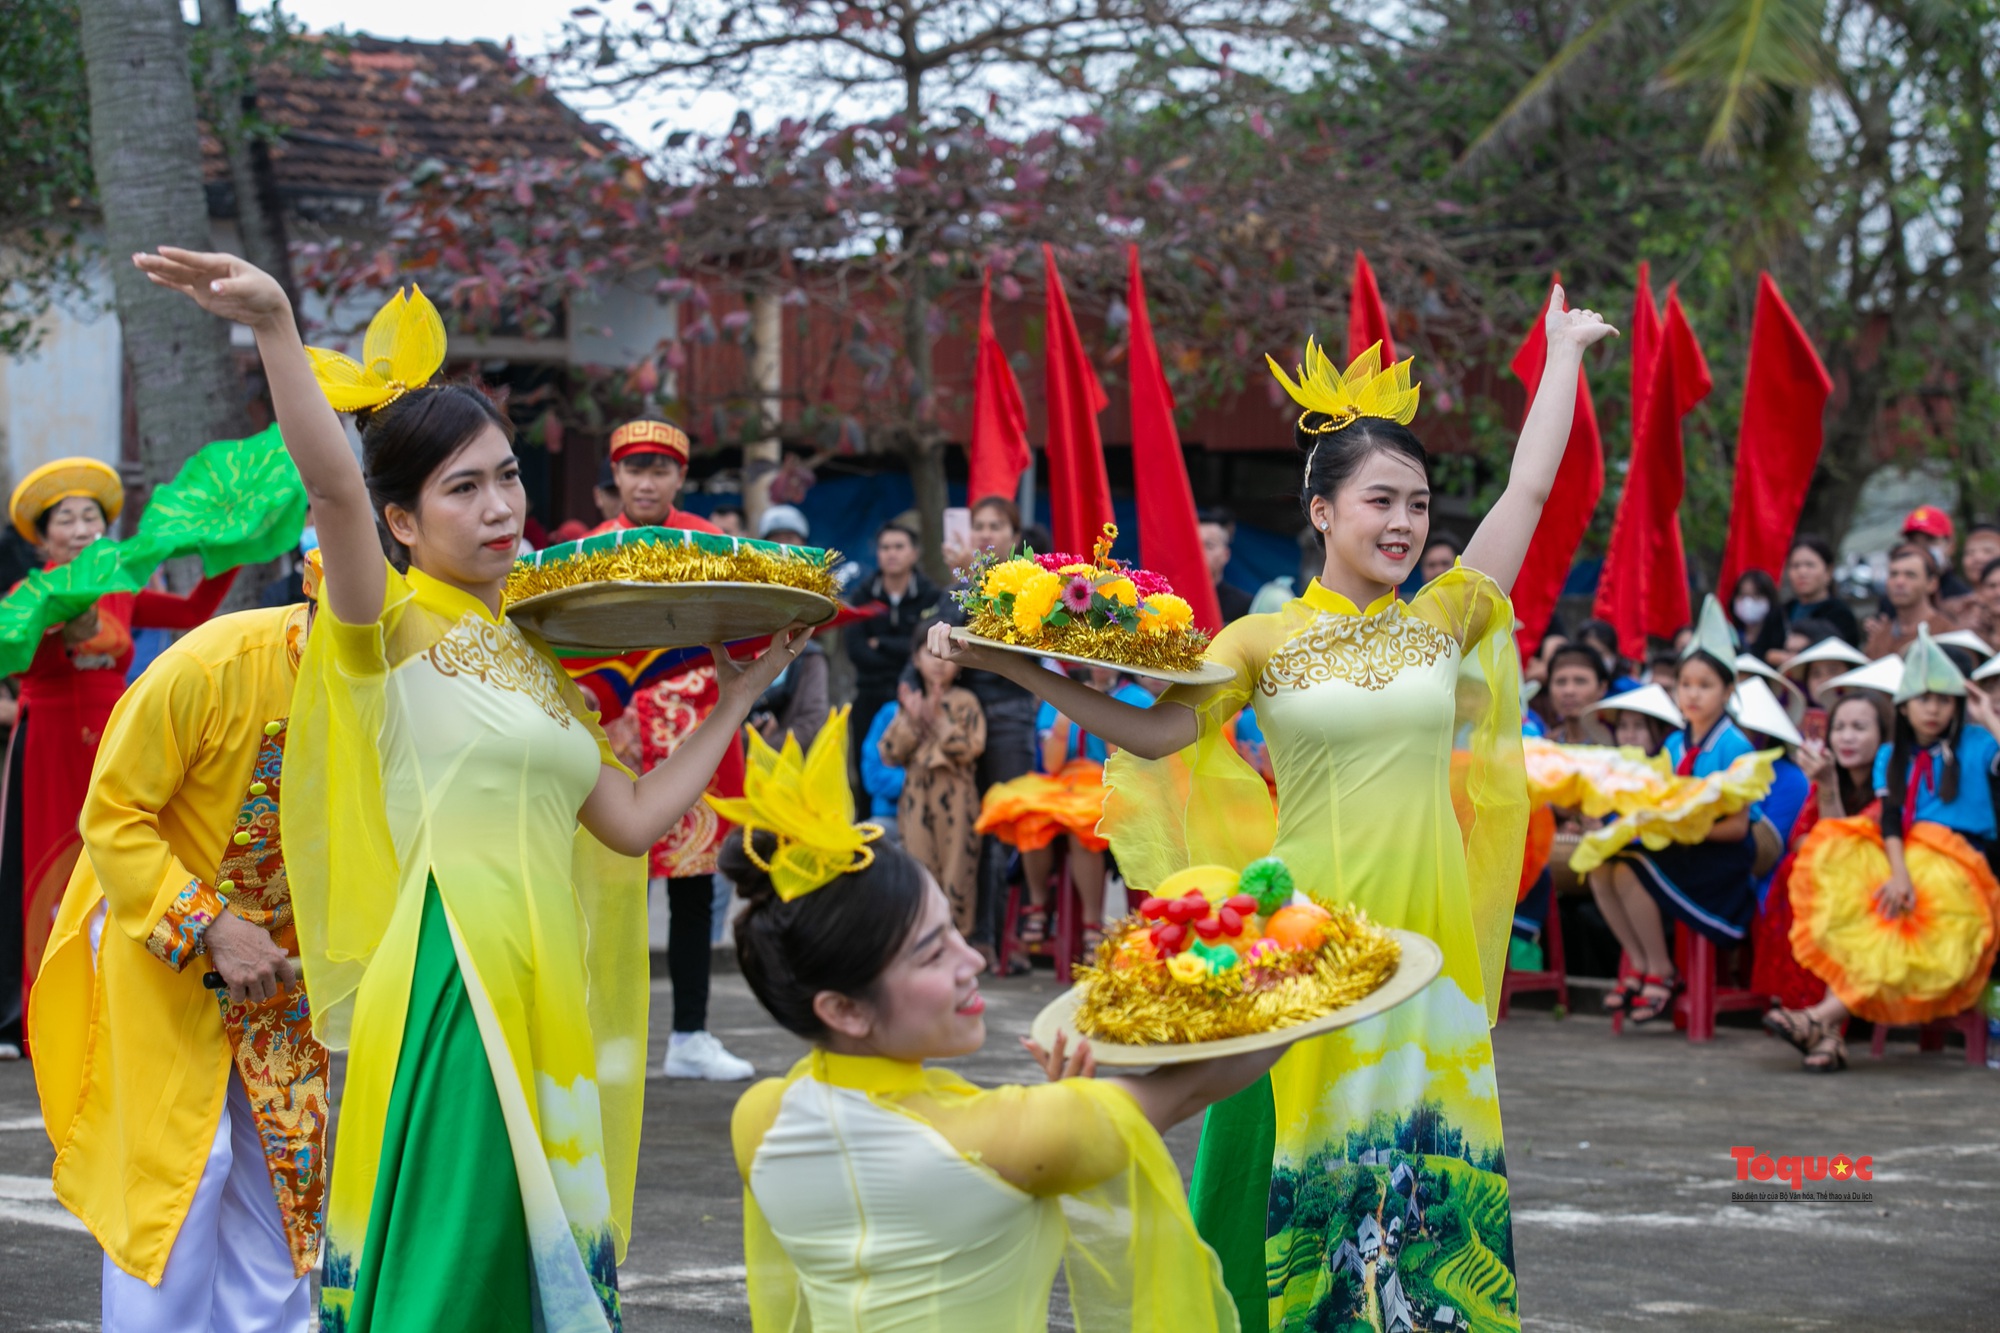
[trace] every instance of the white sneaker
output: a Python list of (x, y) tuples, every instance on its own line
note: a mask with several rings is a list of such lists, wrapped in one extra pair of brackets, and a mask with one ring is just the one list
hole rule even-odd
[(728, 1052), (716, 1038), (706, 1031), (672, 1034), (662, 1071), (667, 1077), (728, 1082), (745, 1081), (755, 1077), (755, 1068), (748, 1062)]

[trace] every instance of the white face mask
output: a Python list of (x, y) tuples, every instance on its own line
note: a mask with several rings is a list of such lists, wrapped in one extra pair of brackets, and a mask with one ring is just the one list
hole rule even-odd
[(1930, 545), (1930, 549), (1936, 566), (1941, 570), (1949, 567), (1951, 548), (1948, 543)]
[(1733, 606), (1737, 619), (1742, 623), (1748, 625), (1760, 625), (1768, 616), (1770, 609), (1769, 601), (1761, 597), (1745, 595), (1735, 599)]

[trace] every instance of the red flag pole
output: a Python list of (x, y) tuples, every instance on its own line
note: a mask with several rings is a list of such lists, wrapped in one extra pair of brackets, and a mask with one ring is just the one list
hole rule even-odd
[(1047, 314), (1045, 392), (1048, 422), (1046, 447), (1049, 463), (1049, 486), (1056, 550), (1087, 558), (1113, 511), (1097, 416), (1110, 403), (1083, 347), (1055, 262), (1052, 246), (1044, 244)]
[(1760, 279), (1739, 429), (1731, 515), (1718, 591), (1727, 598), (1741, 574), (1753, 568), (1780, 577), (1823, 443), (1824, 410), (1833, 385), (1830, 376), (1768, 271)]
[(972, 429), (969, 450), (968, 503), (975, 503), (991, 495), (1014, 499), (1030, 460), (1025, 409), (1016, 377), (997, 339), (991, 316), (991, 272), (984, 275), (976, 357)]
[(1128, 279), (1130, 403), (1134, 479), (1141, 564), (1164, 577), (1193, 609), (1195, 625), (1212, 634), (1222, 629), (1222, 618), (1216, 590), (1209, 576), (1200, 540), (1197, 511), (1174, 418), (1174, 401), (1150, 323), (1137, 244), (1128, 246)]
[[(1644, 546), (1643, 485), (1635, 489), (1636, 466), (1628, 466), (1600, 574), (1592, 614), (1611, 623), (1619, 630), (1620, 653), (1635, 661), (1642, 660), (1645, 648), (1643, 573), (1647, 553)], [(1639, 457), (1645, 398), (1652, 381), (1660, 338), (1660, 314), (1651, 292), (1649, 264), (1640, 261), (1630, 339), (1632, 357), (1630, 386), (1632, 459)]]
[[(1601, 437), (1586, 374), (1579, 368), (1573, 424), (1560, 467), (1511, 594), (1515, 612), (1523, 627), (1518, 639), (1524, 655), (1536, 651), (1553, 615), (1576, 552), (1586, 534), (1603, 489), (1604, 471)], [(1527, 410), (1531, 410), (1547, 362), (1546, 321), (1548, 296), (1512, 360), (1511, 369), (1528, 393)], [(1551, 284), (1561, 282), (1557, 272)]]
[(1352, 274), (1348, 329), (1348, 361), (1358, 357), (1379, 341), (1382, 346), (1382, 361), (1385, 366), (1395, 361), (1395, 347), (1386, 310), (1372, 269), (1362, 251), (1357, 247)]

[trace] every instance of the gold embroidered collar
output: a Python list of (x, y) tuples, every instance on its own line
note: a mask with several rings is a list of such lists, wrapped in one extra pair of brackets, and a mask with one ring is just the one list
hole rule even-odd
[(1396, 603), (1396, 591), (1392, 589), (1370, 603), (1365, 610), (1359, 608), (1346, 596), (1326, 588), (1316, 577), (1310, 582), (1301, 599), (1318, 612), (1349, 616), (1376, 616)]

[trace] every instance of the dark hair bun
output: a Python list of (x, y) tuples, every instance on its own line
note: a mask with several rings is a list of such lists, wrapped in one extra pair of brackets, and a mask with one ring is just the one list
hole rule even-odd
[[(863, 999), (871, 997), (881, 976), (903, 946), (922, 909), (927, 886), (923, 872), (899, 847), (879, 840), (873, 844), (874, 861), (866, 868), (841, 876), (824, 887), (787, 902), (779, 897), (768, 873), (746, 851), (742, 833), (727, 838), (719, 856), (720, 867), (747, 901), (734, 926), (739, 968), (759, 1001), (779, 1024), (810, 1041), (826, 1037), (826, 1030), (812, 1005), (822, 990)], [(761, 831), (752, 835), (756, 857), (768, 862), (777, 850), (775, 835)]]

